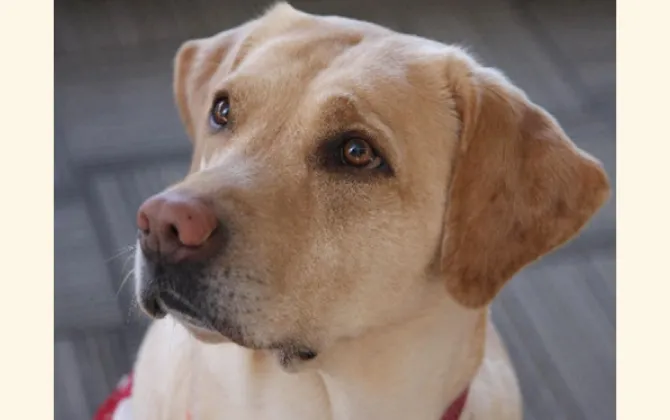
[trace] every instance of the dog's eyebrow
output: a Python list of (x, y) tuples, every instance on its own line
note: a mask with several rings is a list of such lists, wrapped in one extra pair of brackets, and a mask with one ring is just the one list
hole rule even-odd
[(330, 131), (359, 131), (371, 135), (373, 144), (382, 153), (393, 167), (401, 166), (400, 161), (402, 154), (401, 146), (394, 140), (394, 132), (379, 113), (366, 101), (351, 93), (337, 93), (328, 96), (322, 101), (319, 110), (320, 119)]

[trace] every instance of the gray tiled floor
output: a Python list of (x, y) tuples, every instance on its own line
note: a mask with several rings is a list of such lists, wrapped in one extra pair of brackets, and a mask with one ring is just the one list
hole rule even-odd
[[(266, 2), (213, 1), (61, 0), (55, 3), (56, 24), (55, 231), (56, 420), (87, 420), (121, 375), (130, 368), (146, 323), (133, 307), (129, 287), (120, 287), (129, 267), (126, 250), (134, 235), (134, 213), (142, 199), (182, 176), (187, 168), (189, 148), (174, 108), (171, 93), (171, 59), (179, 43), (187, 38), (210, 34), (248, 19), (264, 9)], [(301, 0), (292, 4), (308, 11), (341, 14), (371, 20), (405, 31), (468, 46), (486, 62), (501, 68), (535, 100), (555, 114), (576, 143), (602, 159), (615, 186), (615, 1), (590, 0), (536, 1), (524, 0), (477, 0), (431, 1)], [(492, 311), (518, 371), (525, 399), (527, 419), (613, 420), (615, 411), (615, 196), (579, 239), (519, 274), (496, 300)]]

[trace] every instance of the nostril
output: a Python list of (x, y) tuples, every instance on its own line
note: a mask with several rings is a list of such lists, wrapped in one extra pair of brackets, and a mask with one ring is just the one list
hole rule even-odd
[(179, 235), (180, 237), (179, 230), (175, 224), (170, 224), (168, 228), (168, 231), (171, 236), (176, 239), (179, 240)]
[(140, 231), (146, 234), (150, 233), (150, 221), (147, 215), (143, 211), (139, 211), (137, 217), (137, 226)]

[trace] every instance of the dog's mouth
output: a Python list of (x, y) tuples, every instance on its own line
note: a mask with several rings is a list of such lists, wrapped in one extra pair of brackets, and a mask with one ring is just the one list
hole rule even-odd
[(199, 340), (209, 343), (222, 343), (231, 341), (243, 347), (257, 350), (269, 348), (265, 346), (261, 346), (248, 340), (243, 333), (242, 329), (229, 322), (212, 317), (205, 311), (199, 308), (188, 300), (174, 291), (168, 289), (159, 291), (156, 295), (143, 299), (143, 306), (152, 318), (160, 319), (169, 315), (181, 324)]
[(205, 343), (214, 344), (218, 344), (231, 341), (230, 339), (221, 333), (208, 318), (186, 301), (179, 297), (167, 292), (160, 294), (156, 301), (156, 305), (163, 314), (169, 314), (197, 339)]
[(210, 319), (194, 306), (181, 297), (171, 292), (161, 292), (156, 299), (156, 305), (163, 314), (169, 314), (183, 322), (191, 326), (208, 330), (215, 331), (216, 329)]
[(186, 329), (198, 340), (210, 344), (217, 344), (232, 342), (242, 347), (253, 350), (266, 350), (278, 354), (280, 363), (285, 366), (291, 365), (297, 360), (306, 361), (316, 358), (317, 352), (310, 346), (299, 345), (295, 340), (282, 340), (270, 342), (259, 342), (251, 338), (238, 323), (227, 317), (215, 317), (207, 310), (193, 303), (194, 296), (189, 299), (171, 287), (164, 284), (161, 288), (158, 281), (154, 281), (150, 287), (142, 288), (138, 294), (143, 309), (151, 318), (160, 319), (169, 315)]
[(183, 325), (199, 340), (209, 343), (219, 343), (231, 341), (243, 347), (255, 350), (268, 350), (278, 352), (280, 363), (288, 367), (295, 358), (304, 361), (311, 360), (317, 356), (316, 352), (312, 349), (290, 343), (277, 343), (265, 346), (261, 346), (245, 339), (240, 329), (212, 320), (184, 298), (171, 291), (161, 291), (155, 299), (154, 307), (159, 309), (153, 311), (152, 316), (163, 317), (169, 314)]

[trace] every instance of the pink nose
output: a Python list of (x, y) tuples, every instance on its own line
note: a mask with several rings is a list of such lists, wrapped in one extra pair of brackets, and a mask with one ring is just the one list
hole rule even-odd
[(201, 200), (176, 192), (165, 192), (153, 196), (147, 200), (140, 206), (137, 216), (137, 224), (140, 231), (140, 239), (143, 250), (162, 256), (189, 254), (197, 257), (200, 249), (204, 249), (206, 244), (216, 229), (218, 224), (216, 215), (211, 207)]

